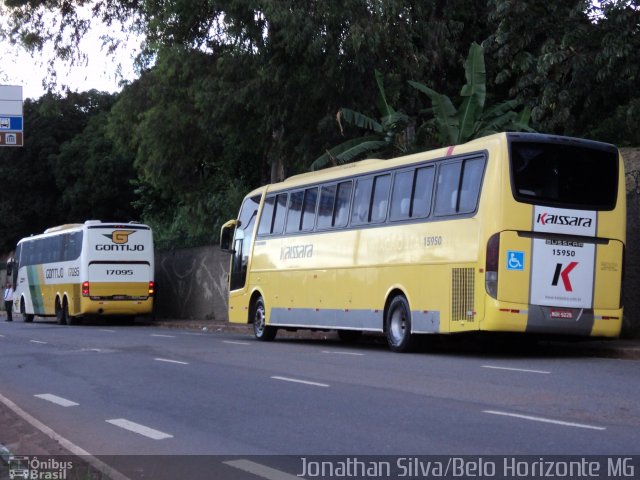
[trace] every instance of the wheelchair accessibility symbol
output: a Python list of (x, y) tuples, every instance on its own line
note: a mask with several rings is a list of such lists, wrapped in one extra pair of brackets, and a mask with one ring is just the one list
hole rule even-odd
[(513, 251), (509, 250), (507, 253), (507, 270), (524, 271), (524, 264), (525, 252), (521, 251)]

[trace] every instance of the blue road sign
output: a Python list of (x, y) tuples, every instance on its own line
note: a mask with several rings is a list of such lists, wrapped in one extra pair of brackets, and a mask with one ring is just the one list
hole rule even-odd
[(23, 131), (23, 116), (0, 116), (0, 131)]

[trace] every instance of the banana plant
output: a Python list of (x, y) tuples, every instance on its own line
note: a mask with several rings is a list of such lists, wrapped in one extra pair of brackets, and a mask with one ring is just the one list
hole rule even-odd
[(474, 42), (471, 46), (465, 64), (465, 73), (466, 83), (462, 88), (460, 94), (462, 101), (457, 109), (449, 97), (439, 93), (419, 82), (409, 81), (410, 85), (428, 96), (431, 100), (433, 117), (425, 122), (421, 129), (426, 128), (434, 130), (437, 140), (443, 145), (454, 145), (463, 143), (476, 138), (507, 130), (534, 131), (529, 125), (530, 115), (530, 109), (525, 108), (519, 113), (514, 110), (518, 107), (517, 101), (511, 100), (500, 103), (485, 110), (486, 98), (486, 73), (483, 47)]
[(337, 113), (336, 118), (342, 135), (344, 136), (343, 121), (349, 124), (370, 132), (360, 137), (348, 140), (328, 150), (311, 164), (310, 170), (318, 170), (326, 167), (339, 165), (351, 162), (358, 158), (369, 157), (391, 149), (401, 153), (406, 153), (411, 146), (406, 137), (406, 132), (410, 119), (405, 113), (396, 111), (388, 104), (385, 93), (382, 73), (375, 69), (375, 75), (378, 91), (377, 108), (381, 116), (378, 120), (348, 108), (341, 108)]

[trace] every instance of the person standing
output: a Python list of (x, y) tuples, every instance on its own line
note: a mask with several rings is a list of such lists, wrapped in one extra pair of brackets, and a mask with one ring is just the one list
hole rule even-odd
[(12, 321), (12, 313), (13, 301), (14, 291), (13, 287), (10, 282), (7, 282), (5, 287), (4, 294), (4, 302), (7, 316), (6, 321)]

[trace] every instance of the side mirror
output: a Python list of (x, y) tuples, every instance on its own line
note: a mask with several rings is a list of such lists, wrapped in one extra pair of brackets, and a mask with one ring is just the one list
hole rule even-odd
[(236, 226), (238, 222), (235, 220), (230, 220), (224, 224), (221, 228), (220, 241), (220, 247), (222, 251), (225, 251), (230, 253), (234, 253), (233, 249), (231, 248)]

